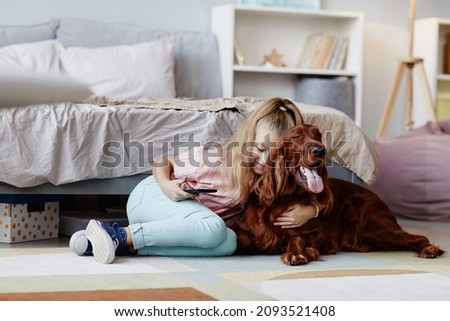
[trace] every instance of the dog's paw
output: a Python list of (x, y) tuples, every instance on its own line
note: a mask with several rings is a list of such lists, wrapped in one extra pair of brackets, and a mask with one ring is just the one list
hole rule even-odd
[(420, 258), (435, 258), (443, 254), (445, 252), (438, 247), (434, 245), (430, 245), (425, 247), (424, 247), (418, 254)]
[(320, 256), (320, 252), (315, 248), (311, 247), (307, 247), (305, 248), (306, 254), (307, 258), (308, 256), (309, 261), (316, 261), (318, 260)]
[(281, 260), (284, 264), (289, 265), (303, 265), (308, 263), (309, 261), (307, 257), (303, 255), (298, 253), (288, 252), (289, 253), (285, 253), (281, 256)]

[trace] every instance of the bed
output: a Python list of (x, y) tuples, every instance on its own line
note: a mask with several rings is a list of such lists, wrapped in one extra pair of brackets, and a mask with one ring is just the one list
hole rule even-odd
[[(81, 95), (64, 94), (62, 98), (59, 90), (49, 91), (45, 97), (37, 94), (33, 102), (31, 89), (20, 83), (17, 89), (0, 94), (0, 133), (2, 143), (0, 149), (0, 194), (93, 194), (128, 195), (137, 182), (151, 173), (153, 158), (162, 153), (177, 153), (195, 144), (224, 143), (237, 129), (248, 114), (264, 101), (256, 97), (221, 98), (220, 69), (216, 42), (213, 35), (186, 31), (171, 32), (157, 29), (152, 30), (133, 25), (101, 23), (93, 21), (65, 18), (28, 26), (0, 26), (0, 75), (16, 72), (50, 75), (54, 79), (68, 79), (87, 88)], [(329, 154), (329, 170), (331, 175), (363, 184), (372, 184), (376, 176), (376, 154), (371, 142), (348, 116), (336, 109), (298, 103), (307, 122), (321, 127)], [(0, 82), (12, 84), (7, 78), (0, 78)]]

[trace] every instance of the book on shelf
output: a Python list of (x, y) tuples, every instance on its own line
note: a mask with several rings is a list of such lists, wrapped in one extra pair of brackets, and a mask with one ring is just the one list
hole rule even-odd
[(299, 68), (310, 69), (313, 64), (315, 57), (318, 53), (319, 46), (321, 42), (322, 33), (318, 33), (308, 36), (308, 37), (306, 41), (302, 52), (300, 58), (298, 65)]
[(336, 40), (335, 46), (333, 50), (330, 58), (329, 65), (330, 69), (334, 69), (337, 63), (337, 61), (342, 43), (344, 38), (342, 36), (338, 36)]
[(325, 34), (324, 43), (321, 51), (319, 63), (319, 68), (324, 69), (330, 68), (329, 67), (330, 60), (336, 46), (336, 42), (337, 38), (335, 35), (327, 34)]
[(447, 33), (446, 36), (446, 41), (443, 48), (443, 73), (446, 74), (450, 74), (450, 33)]
[(345, 61), (347, 54), (349, 40), (348, 36), (338, 35), (323, 32), (320, 32), (309, 35), (306, 41), (297, 67), (307, 69), (343, 69), (345, 66)]
[(329, 67), (329, 69), (332, 69), (341, 70), (345, 68), (345, 64), (347, 56), (348, 48), (349, 44), (349, 40), (348, 36), (344, 36), (340, 38), (342, 39), (341, 40), (338, 48), (336, 48), (336, 59)]

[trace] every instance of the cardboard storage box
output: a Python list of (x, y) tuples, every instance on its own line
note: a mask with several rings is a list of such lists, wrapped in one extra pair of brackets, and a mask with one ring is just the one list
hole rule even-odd
[(0, 195), (0, 242), (5, 243), (13, 243), (49, 239), (58, 237), (59, 221), (59, 201), (57, 197), (42, 195)]
[(115, 221), (116, 222), (123, 227), (128, 225), (128, 219), (126, 215), (125, 211), (116, 211), (111, 209), (107, 209), (107, 212), (89, 211), (69, 211), (60, 213), (60, 221), (59, 234), (62, 236), (70, 236), (77, 231), (85, 229), (88, 223), (92, 219), (98, 220), (108, 225), (112, 225)]

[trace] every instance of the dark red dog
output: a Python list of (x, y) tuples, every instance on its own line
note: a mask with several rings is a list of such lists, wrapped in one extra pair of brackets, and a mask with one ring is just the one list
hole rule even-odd
[[(248, 212), (233, 226), (238, 238), (237, 254), (282, 254), (281, 259), (283, 263), (290, 265), (304, 264), (318, 259), (321, 254), (331, 254), (340, 251), (368, 252), (373, 251), (416, 251), (421, 258), (435, 258), (445, 252), (431, 243), (425, 236), (409, 234), (400, 227), (388, 206), (375, 194), (362, 186), (338, 179), (328, 178), (326, 166), (326, 151), (321, 141), (321, 133), (317, 127), (309, 125), (299, 125), (287, 132), (281, 144), (272, 152), (256, 192), (249, 201)], [(298, 228), (282, 229), (274, 225), (276, 218), (295, 203), (316, 203), (325, 206), (318, 217)]]

